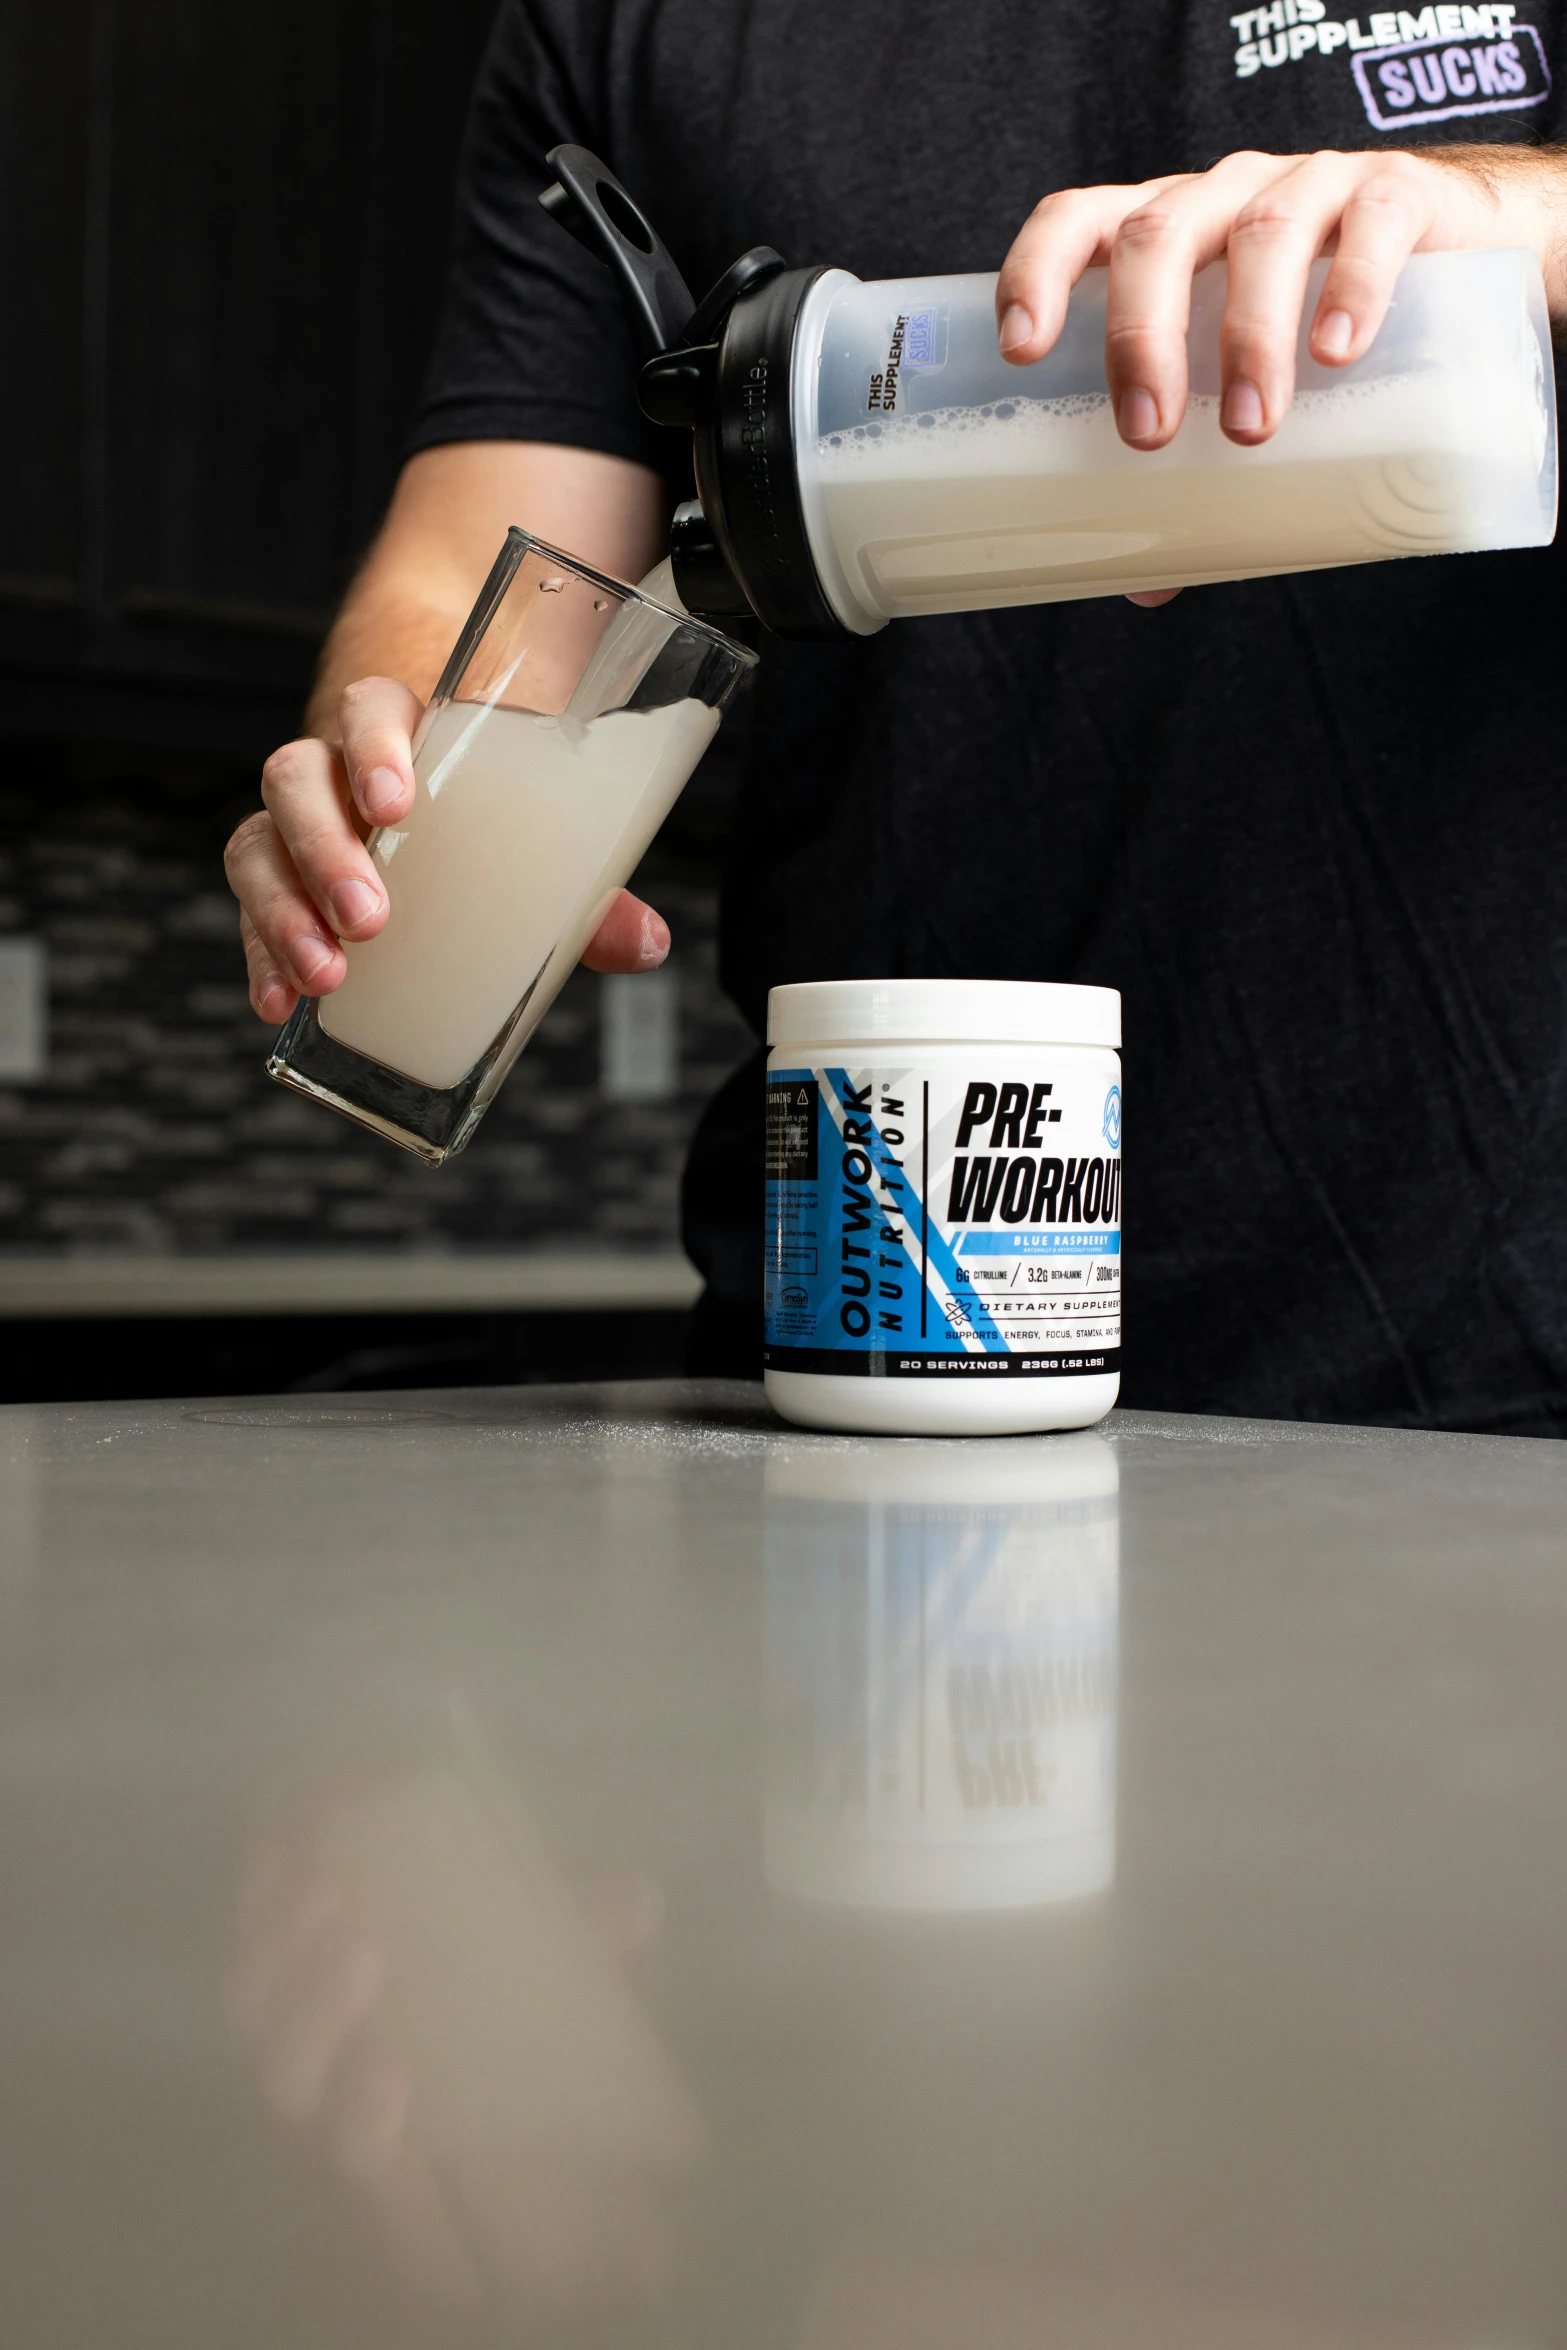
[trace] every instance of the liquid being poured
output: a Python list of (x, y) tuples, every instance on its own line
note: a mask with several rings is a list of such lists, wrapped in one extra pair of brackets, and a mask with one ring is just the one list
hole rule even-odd
[[(612, 621), (562, 716), (455, 700), (430, 713), (415, 753), (416, 800), (407, 818), (375, 835), (370, 849), (391, 903), (389, 917), (377, 939), (346, 947), (348, 974), (339, 989), (319, 1002), (319, 1025), (334, 1040), (434, 1089), (459, 1084), (526, 999), (525, 1035), (548, 1007), (716, 731), (720, 714), (694, 698), (647, 710), (609, 707), (643, 672), (669, 633), (669, 622), (644, 606), (627, 603)], [(676, 609), (665, 563), (643, 582), (643, 591)]]
[(676, 588), (672, 563), (666, 556), (639, 584), (640, 594), (678, 613), (684, 614), (685, 609)]

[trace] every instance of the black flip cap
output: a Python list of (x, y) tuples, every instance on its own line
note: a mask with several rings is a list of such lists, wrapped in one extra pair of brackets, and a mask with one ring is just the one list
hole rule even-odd
[(655, 424), (692, 429), (700, 500), (680, 508), (670, 544), (677, 585), (688, 610), (727, 618), (749, 609), (779, 636), (831, 640), (845, 633), (815, 573), (796, 475), (790, 394), (793, 341), (801, 303), (823, 270), (790, 270), (770, 247), (753, 248), (738, 259), (697, 307), (670, 255), (634, 201), (602, 161), (585, 148), (563, 144), (548, 154), (557, 180), (539, 198), (545, 210), (618, 277), (650, 355), (637, 384), (641, 407)]
[(557, 179), (538, 199), (553, 219), (617, 276), (650, 355), (665, 351), (681, 340), (697, 306), (671, 255), (626, 190), (602, 162), (586, 148), (567, 144), (551, 149), (547, 160)]

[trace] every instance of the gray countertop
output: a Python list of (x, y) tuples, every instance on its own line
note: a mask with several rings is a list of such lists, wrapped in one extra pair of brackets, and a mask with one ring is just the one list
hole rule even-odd
[(592, 2342), (707, 2350), (1537, 2350), (1567, 2340), (1567, 1446), (1126, 1415), (1085, 1436), (942, 1444), (811, 1437), (780, 1427), (751, 1387), (620, 1387), (5, 1410), (0, 1416), (0, 2334), (30, 2350)]
[(671, 1252), (594, 1250), (282, 1251), (179, 1256), (0, 1254), (0, 1319), (539, 1310), (603, 1311), (685, 1309), (694, 1302), (701, 1280), (686, 1258)]

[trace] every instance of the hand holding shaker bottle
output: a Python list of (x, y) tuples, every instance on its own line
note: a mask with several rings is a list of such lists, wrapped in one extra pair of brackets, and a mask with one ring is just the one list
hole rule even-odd
[[(754, 654), (705, 625), (513, 528), (449, 660), (415, 740), (416, 801), (407, 816), (373, 834), (368, 845), (390, 900), (386, 928), (372, 941), (345, 945), (348, 975), (332, 996), (301, 1002), (277, 1039), (268, 1073), (439, 1165), (463, 1146), (703, 753)], [(646, 585), (668, 582), (664, 566)]]
[(1539, 260), (1527, 249), (1418, 253), (1403, 266), (1384, 323), (1361, 358), (1333, 368), (1310, 357), (1308, 323), (1329, 264), (1315, 264), (1302, 316), (1293, 403), (1265, 443), (1238, 447), (1219, 427), (1220, 331), (1228, 276), (1222, 261), (1196, 273), (1188, 335), (1190, 398), (1179, 431), (1157, 452), (1128, 447), (1116, 430), (1105, 365), (1107, 270), (1091, 267), (1078, 279), (1055, 345), (1032, 365), (1010, 365), (997, 348), (995, 275), (921, 276), (865, 283), (839, 267), (790, 268), (770, 247), (752, 248), (694, 308), (668, 253), (625, 190), (587, 149), (563, 145), (549, 156), (558, 181), (540, 201), (618, 276), (649, 353), (637, 388), (652, 421), (691, 429), (699, 501), (679, 509), (670, 548), (676, 588), (686, 609), (720, 615), (751, 611), (784, 637), (871, 635), (892, 619), (1138, 592), (1414, 555), (1548, 544), (1556, 526), (1555, 405), (1548, 312)]

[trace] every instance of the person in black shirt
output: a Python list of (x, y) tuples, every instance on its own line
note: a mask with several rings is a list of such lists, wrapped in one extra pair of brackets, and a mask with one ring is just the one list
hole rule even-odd
[[(1103, 982), (1123, 990), (1129, 1113), (1124, 1401), (1143, 1406), (1537, 1433), (1567, 1430), (1567, 814), (1559, 550), (1378, 565), (1202, 589), (1151, 615), (1116, 599), (896, 623), (870, 640), (764, 645), (725, 879), (723, 982), (759, 1035), (771, 984), (841, 976), (954, 975)], [(636, 191), (699, 289), (750, 243), (877, 277), (1004, 268), (997, 324), (1008, 357), (1038, 357), (1082, 268), (1111, 268), (1111, 376), (1123, 438), (1157, 448), (1181, 416), (1185, 303), (1193, 268), (1228, 255), (1224, 428), (1240, 443), (1266, 439), (1286, 407), (1307, 265), (1337, 248), (1312, 346), (1330, 364), (1364, 350), (1403, 258), (1418, 248), (1527, 244), (1541, 257), (1555, 320), (1567, 317), (1567, 167), (1561, 153), (1562, 0), (1328, 15), (1334, 0), (1130, 0), (1122, 9), (914, 0), (895, 10), (783, 0), (504, 0), (471, 110), (445, 322), (389, 518), (328, 644), (307, 738), (273, 755), (260, 814), (230, 844), (256, 1009), (270, 1021), (342, 977), (340, 940), (373, 936), (386, 907), (360, 835), (409, 804), (411, 726), (507, 522), (635, 580), (658, 554), (688, 451), (642, 421), (633, 396), (637, 355), (615, 286), (536, 206), (553, 143), (589, 145)], [(686, 1184), (686, 1245), (707, 1276), (694, 1367), (759, 1369), (761, 1082), (752, 1063), (717, 1098), (698, 1135)], [(595, 968), (648, 968), (668, 947), (660, 918), (623, 896), (589, 952)]]

